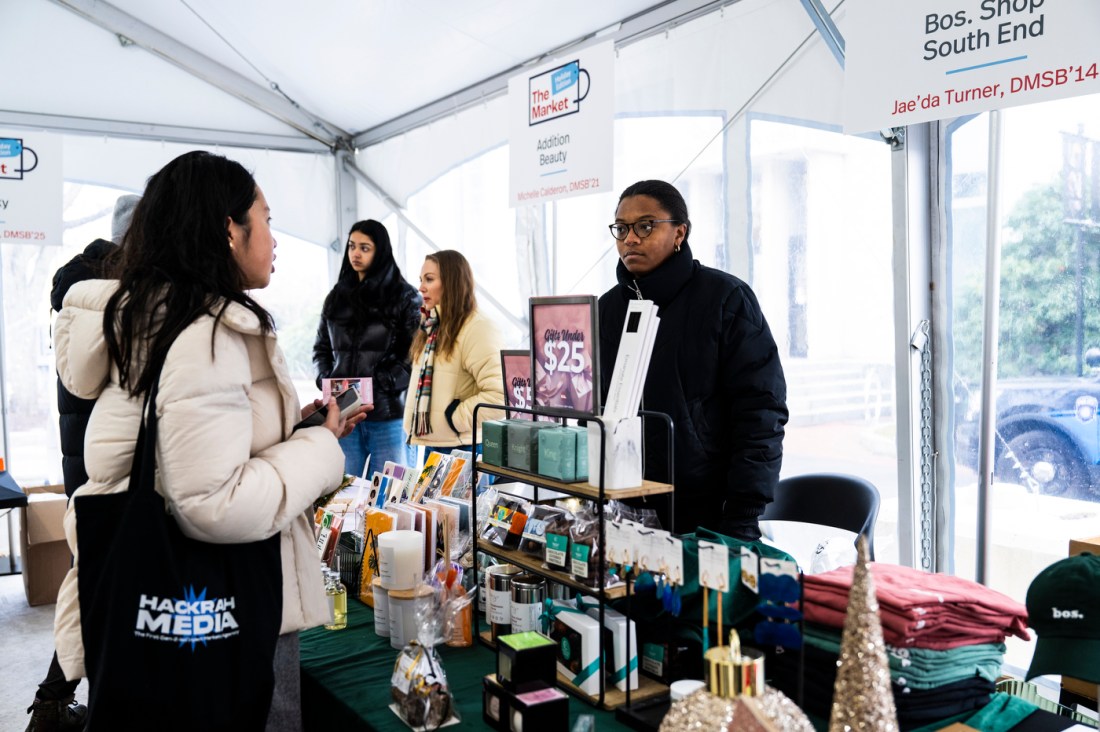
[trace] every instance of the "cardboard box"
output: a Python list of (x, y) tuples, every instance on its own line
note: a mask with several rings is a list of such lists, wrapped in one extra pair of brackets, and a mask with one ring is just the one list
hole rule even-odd
[[(1098, 685), (1069, 677), (1061, 676), (1062, 689), (1092, 700), (1096, 702), (1098, 693)], [(1100, 555), (1100, 536), (1070, 540), (1068, 556), (1073, 556), (1085, 553)]]
[(34, 606), (55, 603), (60, 586), (70, 567), (72, 558), (64, 535), (63, 520), (67, 504), (67, 498), (61, 485), (33, 486), (25, 488), (29, 505), (22, 511), (21, 526), (21, 551), (23, 559), (23, 578), (28, 605)]

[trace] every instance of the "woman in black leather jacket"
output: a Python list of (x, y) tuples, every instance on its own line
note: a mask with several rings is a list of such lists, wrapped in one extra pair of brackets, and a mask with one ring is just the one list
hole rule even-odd
[(314, 362), (318, 370), (318, 386), (323, 378), (372, 378), (374, 408), (352, 433), (340, 441), (346, 458), (345, 471), (350, 475), (362, 476), (368, 455), (372, 472), (381, 471), (386, 460), (407, 466), (413, 464), (413, 452), (408, 448), (402, 426), (405, 393), (411, 373), (409, 350), (419, 324), (420, 295), (403, 277), (394, 259), (388, 232), (377, 220), (364, 220), (353, 225), (348, 236), (346, 255), (341, 267), (337, 283), (324, 302), (314, 348)]

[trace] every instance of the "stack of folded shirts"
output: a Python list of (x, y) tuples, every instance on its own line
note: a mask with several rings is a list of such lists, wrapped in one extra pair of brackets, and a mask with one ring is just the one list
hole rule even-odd
[[(899, 725), (905, 731), (986, 706), (994, 691), (994, 681), (1000, 674), (1005, 649), (1004, 640), (1009, 634), (1027, 638), (1025, 606), (974, 582), (942, 574), (932, 574), (893, 565), (871, 563), (879, 605)], [(848, 567), (804, 578), (804, 639), (804, 672), (801, 676), (804, 708), (812, 714), (828, 719), (853, 568)], [(766, 667), (770, 682), (790, 695), (796, 694), (799, 682), (798, 651), (770, 655)]]
[[(1007, 635), (1015, 635), (1028, 641), (1026, 607), (1001, 593), (969, 580), (949, 575), (929, 573), (897, 565), (870, 563), (870, 569), (874, 579), (885, 641), (898, 648), (917, 647), (942, 650), (968, 645), (1003, 642)], [(844, 567), (822, 574), (806, 576), (804, 580), (804, 613), (808, 621), (831, 627), (843, 627), (852, 576), (852, 567)]]

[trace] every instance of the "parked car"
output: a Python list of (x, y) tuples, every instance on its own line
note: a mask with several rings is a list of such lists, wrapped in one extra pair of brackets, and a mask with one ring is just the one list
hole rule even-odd
[[(1100, 419), (1097, 414), (1100, 401), (1100, 377), (1043, 377), (999, 380), (997, 384), (997, 413), (994, 454), (994, 481), (1024, 485), (1032, 492), (1081, 499), (1100, 501)], [(957, 391), (956, 446), (958, 462), (977, 470), (980, 392), (960, 386)], [(1100, 364), (1100, 351), (1090, 352), (1089, 366)]]

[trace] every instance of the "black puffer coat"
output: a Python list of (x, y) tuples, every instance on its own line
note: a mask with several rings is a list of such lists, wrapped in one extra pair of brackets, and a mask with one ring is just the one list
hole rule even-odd
[[(607, 395), (629, 299), (640, 295), (658, 305), (660, 322), (644, 390), (643, 408), (669, 414), (675, 425), (675, 533), (688, 533), (700, 526), (744, 540), (759, 539), (758, 518), (772, 498), (781, 467), (784, 427), (788, 417), (785, 380), (776, 345), (752, 289), (738, 278), (695, 262), (687, 245), (648, 275), (636, 279), (620, 261), (617, 267), (618, 284), (599, 299), (600, 354), (602, 393)], [(667, 429), (656, 420), (648, 419), (645, 440), (647, 478), (663, 481), (668, 480)], [(666, 515), (661, 517), (663, 526), (669, 528)]]
[[(57, 385), (57, 399), (59, 415), (60, 443), (65, 491), (69, 496), (88, 480), (84, 460), (84, 440), (90, 415), (96, 400), (79, 399), (63, 387), (59, 378)], [(76, 256), (56, 271), (53, 277), (51, 295), (51, 307), (56, 313), (61, 310), (64, 298), (71, 286), (84, 280), (102, 278), (106, 260), (118, 248), (112, 241), (97, 239), (87, 246), (84, 251)]]
[[(325, 300), (314, 347), (314, 362), (318, 371), (318, 387), (322, 378), (342, 378), (371, 377), (374, 396), (374, 409), (366, 415), (369, 422), (402, 419), (404, 406), (404, 395), (409, 383), (411, 370), (409, 351), (420, 320), (420, 297), (418, 292), (402, 278), (394, 267), (389, 278), (382, 282), (370, 277), (361, 282), (344, 277), (337, 284)], [(364, 305), (361, 299), (367, 297), (370, 289), (380, 287), (398, 293), (392, 300), (375, 306)]]

